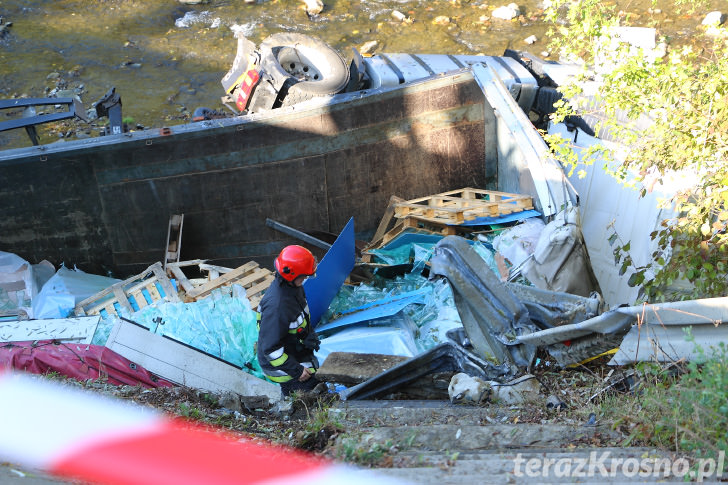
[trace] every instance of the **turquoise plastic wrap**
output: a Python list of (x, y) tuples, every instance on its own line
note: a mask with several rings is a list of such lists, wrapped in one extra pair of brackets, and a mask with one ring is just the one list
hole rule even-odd
[[(144, 326), (153, 332), (182, 342), (239, 367), (258, 377), (263, 377), (255, 353), (255, 345), (258, 335), (256, 321), (256, 314), (251, 308), (244, 289), (237, 285), (232, 285), (231, 289), (224, 288), (213, 291), (210, 296), (192, 303), (173, 303), (165, 302), (152, 306), (148, 306), (130, 315), (129, 319)], [(105, 344), (116, 317), (103, 319), (94, 337), (93, 343)]]
[[(462, 325), (454, 303), (451, 288), (445, 279), (429, 280), (417, 272), (412, 272), (394, 279), (377, 278), (370, 284), (362, 284), (355, 286), (346, 286), (342, 288), (334, 299), (327, 313), (322, 319), (322, 324), (327, 323), (351, 309), (365, 305), (387, 297), (398, 295), (426, 287), (432, 290), (425, 293), (424, 304), (412, 304), (404, 308), (403, 313), (413, 321), (416, 327), (415, 336), (415, 344), (419, 353), (442, 342), (445, 338), (445, 332), (450, 329), (458, 327)], [(381, 353), (377, 345), (371, 345), (371, 348), (361, 347), (360, 352), (375, 353)]]

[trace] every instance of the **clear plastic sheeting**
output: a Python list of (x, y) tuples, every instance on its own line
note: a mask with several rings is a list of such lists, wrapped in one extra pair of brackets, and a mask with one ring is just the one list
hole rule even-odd
[(495, 249), (501, 254), (514, 266), (518, 266), (521, 264), (533, 254), (541, 234), (545, 228), (545, 224), (539, 218), (532, 218), (526, 220), (519, 224), (505, 230), (499, 235), (494, 238), (493, 245)]
[(31, 303), (37, 292), (31, 265), (21, 257), (11, 253), (0, 251), (0, 316), (23, 317), (33, 318)]
[[(429, 349), (446, 340), (446, 331), (463, 326), (455, 306), (451, 289), (446, 279), (428, 280), (416, 271), (394, 279), (375, 278), (371, 284), (362, 284), (355, 286), (344, 286), (333, 300), (326, 315), (322, 319), (322, 324), (330, 322), (353, 309), (385, 299), (417, 290), (426, 289), (422, 298), (423, 304), (410, 304), (401, 311), (414, 322), (414, 341), (418, 353)], [(359, 346), (358, 353), (383, 353), (377, 344)], [(356, 329), (347, 329), (328, 337), (330, 339), (345, 331), (348, 335)], [(340, 350), (332, 347), (331, 351)]]
[(417, 271), (421, 271), (425, 264), (431, 257), (435, 243), (410, 243), (391, 249), (375, 249), (368, 251), (375, 256), (374, 262), (382, 264), (395, 265), (412, 263)]
[(34, 318), (65, 318), (73, 315), (74, 309), (76, 304), (88, 298), (120, 281), (118, 279), (85, 273), (77, 269), (72, 270), (61, 266), (55, 274), (45, 283), (32, 303)]
[[(175, 302), (161, 302), (153, 306), (148, 306), (130, 315), (128, 319), (145, 327), (154, 333), (174, 339), (238, 367), (262, 379), (263, 375), (255, 356), (255, 345), (258, 333), (255, 311), (251, 309), (249, 301), (245, 295), (245, 289), (238, 285), (233, 286), (216, 290), (209, 296), (198, 301), (189, 303)], [(105, 344), (116, 321), (116, 317), (108, 317), (101, 323), (94, 337), (94, 343)]]
[[(392, 243), (383, 248), (368, 250), (368, 253), (374, 255), (373, 263), (392, 265), (409, 264), (413, 264), (412, 273), (421, 273), (426, 263), (430, 261), (435, 246), (442, 238), (438, 236), (413, 234), (404, 234), (412, 239), (416, 237), (425, 238), (433, 242), (417, 241), (419, 242), (405, 242), (398, 245), (399, 239), (395, 239)], [(494, 256), (494, 251), (481, 242), (473, 240), (468, 241), (480, 256), (484, 259), (490, 268), (497, 274), (498, 271)]]
[(354, 327), (349, 327), (321, 340), (321, 347), (315, 354), (320, 363), (324, 362), (329, 353), (334, 352), (372, 353), (412, 357), (418, 354), (419, 350), (415, 341), (416, 325), (412, 320), (403, 310), (395, 315), (368, 321)]

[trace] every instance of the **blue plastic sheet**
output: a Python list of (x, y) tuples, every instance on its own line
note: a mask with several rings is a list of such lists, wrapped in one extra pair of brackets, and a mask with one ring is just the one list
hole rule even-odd
[(533, 210), (528, 210), (509, 214), (495, 217), (482, 217), (462, 222), (460, 225), (467, 226), (490, 225), (507, 223), (519, 221), (534, 217), (539, 217), (542, 215), (539, 211)]
[(354, 219), (351, 218), (319, 264), (317, 270), (317, 277), (306, 280), (304, 287), (309, 308), (312, 325), (316, 326), (323, 315), (327, 310), (331, 302), (352, 270), (356, 261), (354, 227)]
[(322, 325), (317, 328), (317, 333), (322, 335), (327, 333), (370, 321), (392, 316), (400, 312), (407, 306), (414, 303), (423, 304), (427, 296), (432, 293), (432, 288), (425, 287), (418, 290), (391, 297), (384, 298), (358, 308), (351, 309), (349, 312), (339, 318)]

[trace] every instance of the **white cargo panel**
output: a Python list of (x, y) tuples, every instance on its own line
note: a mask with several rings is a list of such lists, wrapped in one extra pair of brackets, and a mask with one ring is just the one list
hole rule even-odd
[(363, 59), (371, 82), (370, 88), (391, 87), (451, 71), (468, 68), (475, 64), (484, 64), (492, 68), (524, 111), (528, 111), (534, 102), (538, 86), (537, 80), (517, 61), (509, 57), (458, 55), (408, 54), (395, 53), (391, 54), (379, 54)]

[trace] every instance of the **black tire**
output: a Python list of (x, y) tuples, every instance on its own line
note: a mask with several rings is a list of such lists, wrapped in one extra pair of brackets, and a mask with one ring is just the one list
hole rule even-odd
[(266, 38), (260, 45), (261, 63), (264, 70), (272, 79), (273, 85), (278, 92), (278, 102), (282, 105), (289, 105), (315, 97), (328, 96), (343, 92), (349, 82), (350, 74), (349, 69), (345, 61), (336, 51), (321, 40), (303, 34), (293, 33), (279, 33)]

